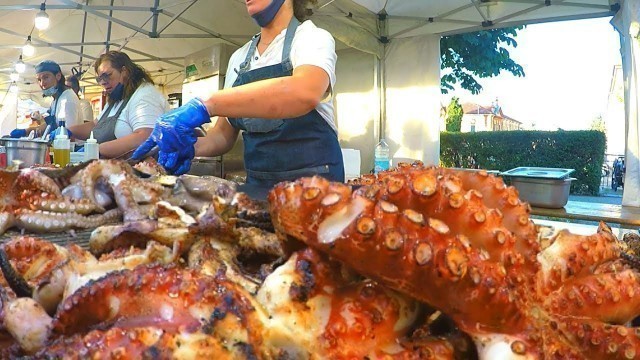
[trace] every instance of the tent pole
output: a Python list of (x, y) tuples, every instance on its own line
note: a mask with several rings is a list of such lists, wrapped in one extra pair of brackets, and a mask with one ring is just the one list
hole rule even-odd
[[(110, 47), (111, 30), (112, 26), (112, 18), (113, 12), (111, 9), (109, 12), (108, 20), (108, 24), (106, 38), (106, 44), (105, 51), (108, 52)], [(113, 6), (114, 0), (111, 0), (110, 3), (111, 6)]]
[[(83, 21), (83, 25), (81, 37), (81, 43), (84, 45), (81, 45), (80, 50), (81, 56), (80, 54), (79, 62), (80, 72), (82, 72), (82, 65), (84, 50), (84, 46), (86, 30), (87, 18), (87, 12), (84, 12)], [(90, 0), (86, 0), (84, 5), (88, 5), (89, 1)]]
[(384, 9), (378, 14), (378, 31), (379, 35), (378, 39), (382, 46), (382, 57), (379, 62), (379, 69), (380, 77), (379, 75), (380, 91), (379, 95), (380, 97), (380, 116), (378, 140), (386, 137), (386, 92), (387, 88), (386, 83), (386, 58), (387, 46), (390, 40), (388, 36), (388, 15)]
[(159, 4), (159, 0), (155, 0), (154, 6), (152, 9), (153, 19), (152, 24), (152, 28), (150, 33), (149, 36), (153, 38), (156, 38), (158, 34), (157, 30), (158, 20), (158, 16), (159, 12), (158, 10)]

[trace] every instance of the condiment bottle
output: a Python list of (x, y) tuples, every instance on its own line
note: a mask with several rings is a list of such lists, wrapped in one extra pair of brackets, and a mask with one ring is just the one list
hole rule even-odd
[(99, 146), (96, 139), (95, 139), (93, 135), (93, 131), (91, 131), (90, 136), (85, 142), (84, 145), (84, 162), (96, 159), (99, 159)]
[(61, 126), (59, 129), (59, 134), (55, 138), (53, 144), (54, 160), (54, 164), (55, 164), (61, 167), (64, 167), (69, 164), (70, 160), (70, 140), (68, 137), (65, 127)]

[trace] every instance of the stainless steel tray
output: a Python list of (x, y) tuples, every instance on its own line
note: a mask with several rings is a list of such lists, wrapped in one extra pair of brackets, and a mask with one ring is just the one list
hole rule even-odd
[(503, 176), (520, 177), (535, 178), (554, 179), (565, 179), (576, 170), (572, 169), (553, 168), (535, 167), (519, 167), (503, 172), (499, 174)]

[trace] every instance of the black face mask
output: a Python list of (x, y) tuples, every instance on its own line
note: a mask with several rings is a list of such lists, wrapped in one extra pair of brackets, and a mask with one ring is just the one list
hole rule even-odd
[(122, 83), (118, 83), (113, 89), (109, 95), (109, 98), (114, 101), (119, 101), (123, 99), (124, 93), (124, 87)]

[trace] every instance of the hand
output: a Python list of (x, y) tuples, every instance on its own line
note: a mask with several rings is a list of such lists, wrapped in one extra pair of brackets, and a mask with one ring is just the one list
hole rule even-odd
[(27, 132), (26, 129), (15, 129), (10, 132), (10, 137), (13, 138), (18, 138), (25, 137), (27, 136)]
[(210, 121), (210, 116), (207, 109), (202, 100), (198, 98), (194, 98), (182, 106), (161, 116), (156, 123), (154, 129), (148, 139), (138, 147), (132, 156), (132, 159), (140, 160), (144, 156), (156, 145), (160, 148), (158, 163), (171, 173), (176, 174), (180, 174), (189, 170), (192, 159), (195, 155), (196, 134), (194, 133), (194, 129)]
[(38, 124), (42, 124), (44, 120), (43, 116), (42, 115), (39, 111), (35, 111), (31, 113), (30, 116), (32, 120), (38, 122)]

